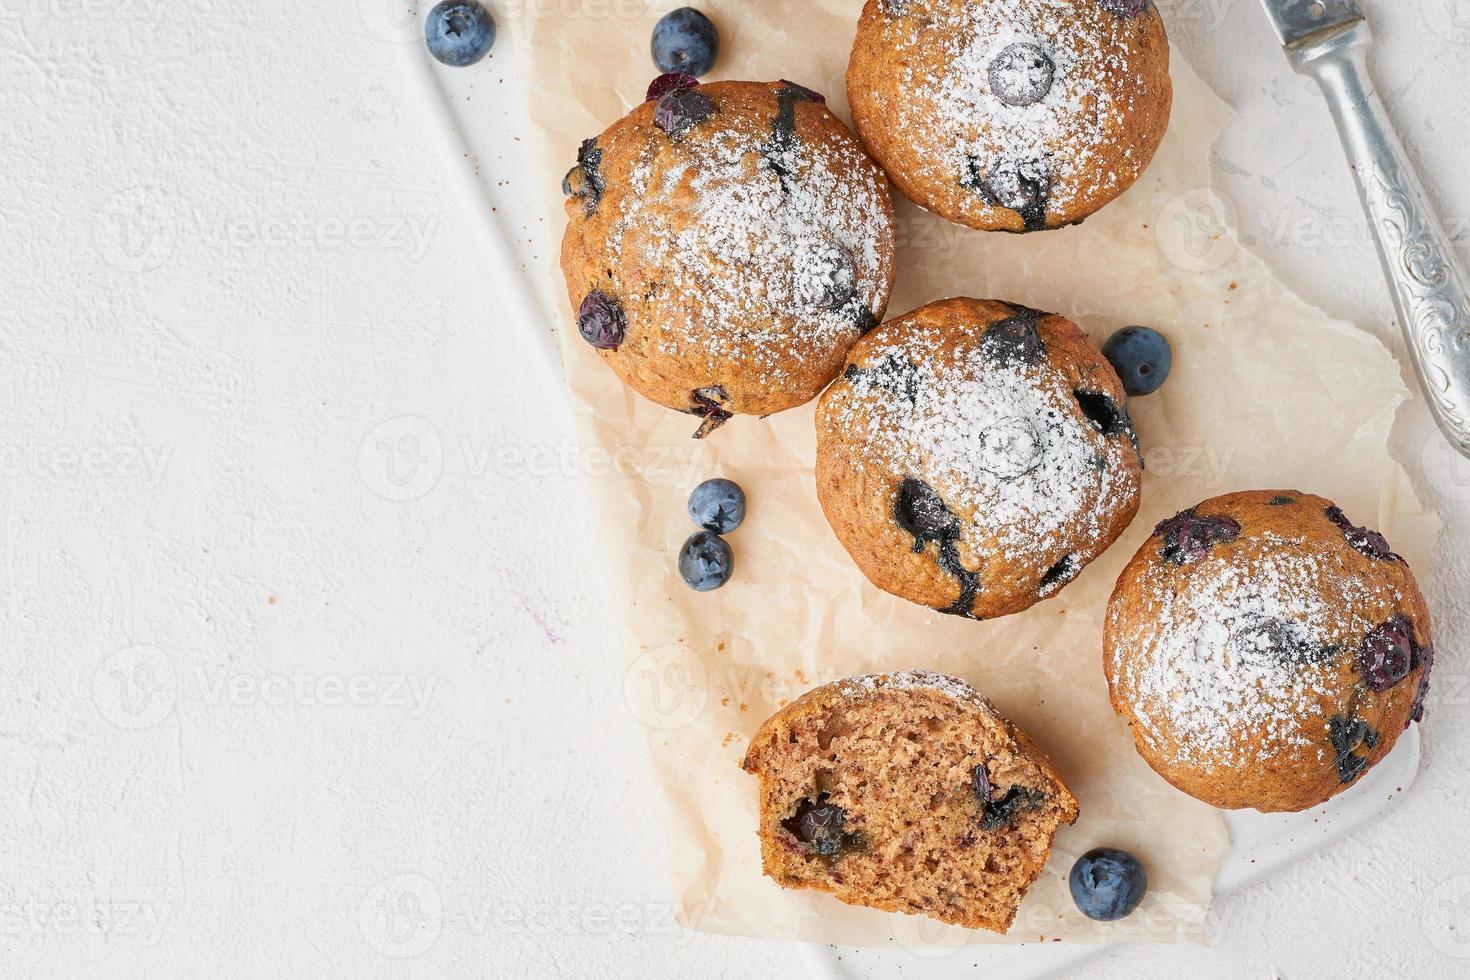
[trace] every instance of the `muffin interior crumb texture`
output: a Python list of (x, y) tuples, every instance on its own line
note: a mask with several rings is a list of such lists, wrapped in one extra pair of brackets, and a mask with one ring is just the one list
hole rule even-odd
[(1077, 803), (1040, 753), (969, 686), (952, 677), (920, 671), (854, 678), (814, 690), (770, 719), (753, 740), (744, 767), (760, 777), (762, 852), (765, 872), (785, 887), (827, 890), (846, 902), (892, 911), (924, 914), (942, 921), (1001, 932), (1008, 929), (1025, 894), (1044, 866), (1057, 825), (1076, 820)]

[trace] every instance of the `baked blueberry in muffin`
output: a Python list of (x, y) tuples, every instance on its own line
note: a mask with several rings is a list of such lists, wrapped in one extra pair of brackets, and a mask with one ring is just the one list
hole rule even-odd
[(1127, 190), (1148, 165), (1166, 130), (1171, 102), (1167, 39), (1156, 8), (1145, 0), (866, 0), (847, 72), (848, 91), (857, 132), (898, 188), (918, 204), (950, 220), (987, 230), (1035, 231), (1078, 222)]
[(886, 178), (816, 92), (790, 82), (723, 82), (705, 85), (675, 72), (654, 80), (648, 99), (599, 136), (583, 143), (563, 183), (568, 221), (560, 261), (581, 335), (628, 385), (660, 405), (699, 416), (701, 437), (736, 414), (768, 415), (809, 401), (834, 377), (852, 344), (882, 318), (892, 284), (895, 226)]
[(1207, 500), (1161, 522), (1119, 577), (1105, 620), (1104, 663), (1114, 708), (1131, 726), (1137, 750), (1150, 765), (1179, 789), (1218, 807), (1292, 812), (1317, 805), (1350, 786), (1391, 750), (1400, 732), (1421, 716), (1433, 655), (1428, 611), (1408, 564), (1391, 551), (1382, 535), (1354, 524), (1330, 500), (1292, 490), (1239, 492)]
[(1061, 591), (1126, 528), (1138, 508), (1142, 460), (1121, 384), (1107, 361), (1079, 328), (1060, 316), (1001, 302), (959, 298), (933, 303), (883, 325), (854, 346), (844, 372), (822, 397), (817, 412), (817, 490), (825, 514), (838, 538), (868, 578), (883, 590), (942, 611), (978, 619), (1014, 613)]
[(924, 670), (853, 677), (814, 689), (768, 718), (752, 739), (742, 766), (759, 778), (759, 832), (764, 872), (784, 887), (826, 890), (844, 902), (892, 911), (923, 914), (945, 922), (1002, 932), (1008, 929), (1025, 894), (1045, 866), (1056, 827), (1076, 821), (1079, 806), (1056, 770), (1025, 734), (998, 714), (990, 703), (962, 680)]

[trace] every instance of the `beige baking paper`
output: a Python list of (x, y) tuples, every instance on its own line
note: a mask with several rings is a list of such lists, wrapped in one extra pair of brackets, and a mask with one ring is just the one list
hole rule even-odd
[[(1175, 342), (1175, 369), (1162, 391), (1131, 405), (1147, 460), (1142, 511), (1124, 537), (1057, 597), (1022, 614), (984, 623), (946, 617), (883, 594), (862, 577), (826, 525), (815, 496), (812, 405), (763, 421), (739, 417), (701, 443), (690, 438), (697, 420), (656, 407), (627, 389), (578, 337), (554, 255), (543, 264), (559, 309), (567, 374), (585, 421), (583, 453), (598, 527), (607, 539), (606, 573), (626, 597), (627, 622), (608, 632), (608, 656), (627, 655), (624, 699), (644, 728), (665, 807), (670, 870), (687, 926), (707, 931), (891, 948), (1048, 940), (1200, 941), (1217, 866), (1229, 842), (1220, 814), (1172, 789), (1140, 760), (1107, 702), (1100, 653), (1101, 616), (1115, 576), (1158, 520), (1213, 494), (1248, 488), (1297, 488), (1335, 498), (1356, 521), (1381, 526), (1397, 550), (1424, 564), (1436, 523), (1424, 514), (1384, 448), (1396, 407), (1407, 397), (1396, 364), (1378, 341), (1303, 304), (1233, 239), (1210, 187), (1209, 148), (1231, 113), (1174, 53), (1173, 125), (1140, 184), (1081, 226), (1026, 236), (980, 233), (945, 223), (900, 199), (900, 254), (890, 317), (944, 296), (994, 297), (1067, 314), (1098, 340), (1130, 322), (1157, 325)], [(762, 876), (756, 838), (756, 782), (739, 768), (749, 736), (770, 713), (809, 687), (848, 674), (914, 667), (954, 673), (975, 684), (1049, 752), (1081, 801), (1081, 820), (1058, 835), (1054, 854), (1007, 937), (947, 928), (923, 919), (846, 906), (821, 893), (783, 890)], [(659, 8), (590, 1), (522, 18), (516, 25), (520, 69), (528, 83), (553, 244), (565, 224), (558, 185), (581, 139), (596, 134), (640, 101), (653, 74), (647, 42)], [(825, 93), (833, 110), (848, 119), (843, 77), (859, 0), (737, 0), (713, 8), (723, 40), (716, 78), (790, 79)], [(697, 481), (717, 475), (734, 478), (749, 492), (749, 517), (730, 538), (737, 559), (733, 581), (718, 592), (696, 595), (678, 579), (674, 557), (691, 528), (685, 498)], [(1127, 848), (1145, 859), (1152, 884), (1141, 912), (1111, 927), (1084, 920), (1068, 898), (1065, 875), (1078, 854), (1097, 844)]]

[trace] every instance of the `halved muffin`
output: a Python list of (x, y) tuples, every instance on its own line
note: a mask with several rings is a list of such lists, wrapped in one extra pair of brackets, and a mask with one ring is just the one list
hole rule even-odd
[(924, 915), (946, 922), (1004, 933), (1008, 929), (1027, 890), (1043, 870), (1057, 825), (1076, 821), (1079, 805), (1053, 766), (1031, 740), (964, 681), (926, 670), (852, 677), (814, 689), (768, 718), (753, 738), (742, 766), (760, 779), (760, 834), (764, 872), (784, 887), (827, 890), (846, 903)]

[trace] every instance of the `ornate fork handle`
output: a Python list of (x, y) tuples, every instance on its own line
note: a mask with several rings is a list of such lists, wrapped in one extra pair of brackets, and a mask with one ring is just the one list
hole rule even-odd
[(1470, 458), (1470, 295), (1465, 274), (1384, 109), (1366, 68), (1365, 54), (1373, 39), (1366, 21), (1361, 20), (1307, 39), (1287, 52), (1295, 70), (1313, 78), (1323, 90), (1350, 163), (1386, 277), (1391, 287), (1395, 309), (1423, 388), (1440, 429), (1460, 453)]

